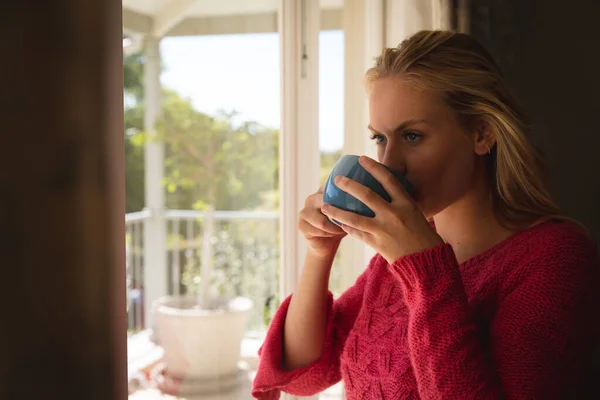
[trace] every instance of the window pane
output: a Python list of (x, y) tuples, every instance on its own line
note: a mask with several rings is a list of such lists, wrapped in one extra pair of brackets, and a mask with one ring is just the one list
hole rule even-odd
[[(343, 109), (344, 103), (344, 34), (342, 30), (322, 31), (319, 36), (319, 131), (321, 155), (321, 183), (324, 184), (335, 163), (342, 153), (344, 142), (344, 113)], [(329, 288), (337, 299), (344, 289), (342, 276), (343, 270), (344, 254), (343, 245), (337, 253), (331, 272)], [(320, 400), (337, 400), (343, 398), (343, 386), (341, 382), (318, 395)]]
[[(336, 161), (341, 155), (344, 142), (343, 123), (344, 115), (343, 111), (344, 99), (344, 35), (342, 30), (322, 31), (319, 36), (319, 142), (321, 153), (321, 184), (325, 183)], [(341, 250), (337, 255), (330, 275), (330, 289), (334, 294), (338, 295), (343, 291), (340, 264), (343, 258)]]
[[(225, 395), (249, 394), (253, 371), (256, 367), (257, 353), (274, 308), (278, 305), (279, 255), (278, 141), (280, 118), (279, 33), (269, 31), (271, 25), (257, 26), (256, 12), (276, 14), (276, 10), (254, 10), (246, 15), (233, 17), (218, 11), (221, 2), (196, 3), (208, 9), (193, 9), (172, 31), (178, 35), (163, 37), (155, 54), (141, 35), (131, 34), (124, 41), (127, 209), (126, 223), (129, 336), (130, 399), (168, 398), (163, 393), (178, 395), (212, 393), (223, 399)], [(214, 25), (219, 32), (198, 35), (192, 22), (207, 19), (211, 12), (215, 12)], [(160, 87), (153, 91), (151, 72), (154, 65), (160, 75)], [(229, 26), (236, 34), (223, 34), (223, 26)], [(249, 27), (262, 33), (240, 33)], [(154, 118), (157, 123), (151, 127), (144, 124)], [(160, 111), (155, 118), (151, 115), (154, 106)]]

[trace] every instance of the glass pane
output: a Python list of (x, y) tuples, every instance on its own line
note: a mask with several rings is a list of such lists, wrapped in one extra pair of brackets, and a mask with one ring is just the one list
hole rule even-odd
[[(321, 172), (320, 176), (321, 184), (325, 183), (336, 161), (341, 155), (344, 142), (344, 134), (343, 130), (344, 120), (344, 114), (343, 110), (344, 100), (344, 33), (340, 30), (322, 31), (319, 36), (319, 145), (321, 152)], [(330, 284), (330, 290), (338, 296), (343, 290), (339, 264), (342, 260), (342, 255), (339, 251), (334, 266), (331, 271)]]
[[(342, 30), (320, 31), (319, 40), (319, 140), (321, 154), (321, 184), (324, 184), (335, 163), (342, 153), (344, 142), (344, 48), (344, 34)], [(342, 275), (344, 258), (343, 245), (337, 253), (331, 272), (329, 288), (336, 298), (344, 291)], [(343, 386), (341, 382), (318, 395), (320, 400), (337, 400), (343, 398)]]
[[(256, 12), (276, 14), (276, 9), (255, 10), (235, 17), (217, 11), (220, 1), (197, 3), (172, 30), (177, 36), (166, 35), (160, 42), (158, 58), (141, 35), (131, 33), (124, 39), (126, 175), (127, 205), (126, 225), (129, 338), (128, 344), (130, 399), (166, 399), (168, 394), (186, 397), (199, 394), (204, 399), (248, 398), (258, 351), (274, 308), (278, 305), (279, 259), (278, 135), (280, 114), (280, 64), (279, 35), (267, 18), (256, 18)], [(160, 103), (144, 79), (152, 83), (152, 64), (160, 71)], [(156, 126), (144, 126), (148, 111), (160, 104)], [(158, 184), (164, 196), (164, 202), (146, 190)], [(194, 21), (205, 20), (215, 13), (213, 24), (193, 25)], [(218, 31), (199, 33), (213, 25)], [(236, 34), (223, 34), (224, 26)], [(262, 33), (239, 33), (249, 29)]]

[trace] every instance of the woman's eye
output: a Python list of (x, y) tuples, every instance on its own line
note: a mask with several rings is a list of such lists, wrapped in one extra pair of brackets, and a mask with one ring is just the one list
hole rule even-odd
[(377, 145), (378, 144), (381, 144), (385, 139), (386, 138), (382, 135), (378, 134), (372, 134), (370, 137), (370, 139), (375, 141)]
[(421, 137), (421, 135), (417, 133), (413, 132), (407, 132), (404, 134), (404, 138), (408, 141), (411, 142), (415, 142), (419, 140)]

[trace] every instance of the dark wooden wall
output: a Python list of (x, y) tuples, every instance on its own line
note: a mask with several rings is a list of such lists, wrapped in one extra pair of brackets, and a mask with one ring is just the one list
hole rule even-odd
[(115, 0), (68, 0), (36, 1), (3, 1), (0, 13), (0, 355), (0, 399), (5, 400), (117, 400), (126, 398), (126, 340), (124, 246), (124, 192), (121, 3)]
[(544, 150), (550, 171), (549, 181), (551, 190), (559, 205), (570, 215), (586, 224), (596, 239), (600, 240), (600, 29), (600, 1), (594, 0), (557, 1), (553, 0), (470, 0), (470, 33), (481, 41), (492, 53), (499, 62), (512, 86), (532, 118), (535, 128), (535, 142)]

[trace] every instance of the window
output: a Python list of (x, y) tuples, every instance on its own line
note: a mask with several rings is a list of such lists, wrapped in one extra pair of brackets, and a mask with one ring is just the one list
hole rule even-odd
[[(127, 184), (127, 208), (126, 225), (129, 335), (130, 398), (144, 399), (164, 393), (177, 394), (230, 391), (231, 386), (248, 393), (257, 354), (273, 309), (279, 302), (279, 277), (280, 273), (278, 155), (280, 115), (280, 45), (278, 32), (239, 32), (240, 24), (232, 26), (231, 32), (207, 32), (199, 35), (185, 24), (206, 22), (203, 11), (216, 13), (214, 22), (223, 22), (232, 17), (219, 14), (217, 1), (206, 10), (191, 10), (175, 29), (177, 36), (167, 35), (159, 40), (139, 35), (142, 45), (124, 57)], [(261, 21), (261, 15), (248, 14), (246, 23), (259, 23), (257, 31), (275, 27)], [(277, 10), (262, 10), (263, 17), (275, 14)], [(133, 35), (125, 45), (132, 46)]]
[[(129, 336), (130, 399), (161, 398), (162, 393), (184, 394), (211, 391), (218, 393), (248, 393), (257, 361), (257, 352), (284, 287), (293, 287), (296, 278), (284, 251), (292, 240), (289, 231), (281, 232), (281, 218), (295, 219), (295, 210), (281, 208), (281, 192), (289, 200), (305, 189), (316, 190), (319, 179), (294, 164), (280, 165), (279, 151), (294, 151), (297, 157), (318, 160), (321, 147), (323, 166), (330, 169), (342, 146), (342, 98), (343, 36), (339, 30), (321, 32), (321, 105), (321, 146), (305, 146), (310, 140), (298, 133), (303, 126), (287, 126), (287, 134), (305, 142), (299, 148), (281, 149), (281, 101), (294, 106), (283, 113), (305, 113), (316, 102), (297, 93), (292, 100), (281, 98), (281, 80), (300, 79), (298, 75), (281, 77), (281, 61), (294, 63), (289, 54), (281, 56), (281, 35), (277, 30), (277, 10), (268, 5), (239, 2), (235, 15), (221, 2), (200, 2), (186, 10), (169, 9), (170, 2), (154, 9), (150, 2), (124, 1), (124, 27), (127, 34), (124, 46), (127, 200), (126, 224)], [(294, 179), (282, 188), (279, 179), (281, 167), (293, 168)], [(154, 32), (136, 32), (144, 18), (153, 18)], [(327, 22), (341, 20), (329, 4)], [(317, 80), (314, 75), (299, 83), (306, 88)], [(299, 37), (299, 32), (287, 32), (289, 44)], [(339, 391), (339, 387), (324, 394), (329, 399)], [(332, 287), (339, 288), (339, 278), (332, 278)], [(297, 18), (289, 10), (282, 18)], [(317, 35), (314, 25), (305, 28)]]

